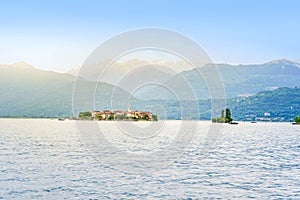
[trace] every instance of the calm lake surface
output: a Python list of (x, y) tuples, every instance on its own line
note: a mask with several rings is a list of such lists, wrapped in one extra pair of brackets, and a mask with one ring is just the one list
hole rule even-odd
[[(249, 198), (266, 199), (300, 199), (300, 126), (293, 126), (288, 123), (258, 123), (254, 124), (241, 122), (237, 125), (224, 125), (214, 148), (204, 157), (201, 153), (203, 135), (210, 122), (200, 122), (199, 128), (195, 131), (193, 141), (191, 145), (182, 150), (182, 154), (159, 170), (152, 170), (145, 165), (134, 164), (134, 156), (130, 157), (130, 164), (121, 167), (108, 162), (109, 158), (119, 160), (121, 164), (127, 158), (117, 157), (109, 151), (99, 151), (96, 156), (82, 142), (82, 135), (78, 134), (74, 121), (61, 121), (46, 119), (0, 119), (0, 199), (141, 199), (245, 199)], [(136, 151), (147, 157), (145, 152), (155, 150), (159, 151), (160, 145), (166, 145), (175, 138), (171, 134), (181, 122), (177, 121), (168, 121), (166, 128), (168, 134), (156, 137), (137, 139), (116, 135), (113, 122), (99, 122), (99, 127), (106, 127), (108, 131), (106, 138), (113, 145), (125, 149), (129, 155)], [(145, 126), (152, 122), (125, 122)], [(107, 160), (97, 159), (103, 155)], [(135, 173), (128, 169), (134, 167)], [(88, 126), (90, 122), (81, 122)], [(107, 147), (102, 145), (102, 150)], [(137, 143), (133, 140), (141, 140)], [(182, 141), (178, 140), (178, 144)]]

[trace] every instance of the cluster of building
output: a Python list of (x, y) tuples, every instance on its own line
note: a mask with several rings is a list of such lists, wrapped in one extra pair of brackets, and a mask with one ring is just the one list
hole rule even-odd
[(260, 114), (260, 116), (255, 115), (257, 114), (251, 114), (245, 115), (246, 120), (249, 121), (258, 121), (269, 122), (276, 121), (274, 122), (279, 121), (285, 121), (285, 118), (284, 117), (280, 117), (272, 116), (270, 112), (265, 112), (262, 117), (262, 114)]
[(131, 111), (130, 105), (127, 111), (115, 110), (116, 111), (105, 110), (101, 112), (102, 111), (93, 111), (92, 114), (92, 119), (97, 120), (122, 120), (126, 119), (131, 120), (144, 120), (151, 121), (153, 120), (152, 115), (152, 113), (148, 111), (137, 111), (139, 110)]

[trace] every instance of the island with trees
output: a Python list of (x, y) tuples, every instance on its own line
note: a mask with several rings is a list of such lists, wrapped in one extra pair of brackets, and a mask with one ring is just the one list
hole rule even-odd
[(107, 110), (101, 111), (91, 111), (93, 112), (88, 111), (80, 112), (79, 115), (79, 120), (98, 120), (96, 121), (104, 120), (108, 121), (106, 120), (114, 121), (114, 120), (118, 121), (122, 120), (129, 121), (157, 121), (158, 119), (157, 115), (153, 114), (149, 111), (139, 111), (137, 110), (131, 111), (130, 105), (127, 111), (116, 110), (114, 111)]
[(233, 120), (231, 116), (231, 112), (229, 108), (226, 108), (224, 112), (224, 110), (221, 111), (221, 116), (218, 118), (212, 118), (212, 122), (217, 123), (225, 123), (234, 124), (238, 124), (237, 122), (233, 122)]

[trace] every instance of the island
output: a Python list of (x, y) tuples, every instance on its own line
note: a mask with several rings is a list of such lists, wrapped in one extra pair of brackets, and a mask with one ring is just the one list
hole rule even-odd
[(217, 123), (225, 123), (234, 124), (238, 124), (238, 122), (234, 122), (232, 118), (231, 117), (231, 112), (229, 108), (226, 108), (225, 111), (225, 116), (224, 114), (224, 110), (221, 111), (221, 116), (218, 118), (212, 118), (212, 122)]
[(106, 120), (114, 121), (114, 120), (118, 121), (122, 120), (127, 121), (158, 121), (158, 119), (157, 115), (153, 114), (149, 111), (140, 111), (136, 110), (132, 111), (130, 105), (126, 111), (117, 110), (113, 111), (108, 110), (98, 111), (100, 110), (92, 111), (87, 111), (81, 112), (80, 111), (78, 120), (95, 120), (97, 121)]

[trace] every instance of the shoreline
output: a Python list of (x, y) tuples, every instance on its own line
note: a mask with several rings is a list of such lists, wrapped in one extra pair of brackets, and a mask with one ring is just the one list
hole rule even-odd
[[(228, 123), (217, 123), (213, 122), (210, 120), (202, 119), (198, 120), (194, 119), (190, 119), (186, 120), (182, 119), (168, 119), (155, 121), (139, 120), (84, 120), (68, 118), (44, 117), (21, 117), (0, 117), (0, 121), (2, 119), (11, 119), (30, 120), (36, 120), (34, 119), (41, 120), (55, 120), (60, 121), (59, 119), (64, 119), (60, 122), (67, 121), (77, 121), (96, 122), (149, 122), (168, 121), (192, 121), (207, 122), (211, 122), (215, 124), (230, 124)], [(252, 121), (234, 121), (237, 122), (240, 124), (250, 123), (256, 125), (254, 124), (269, 123), (287, 123), (295, 125), (299, 125), (294, 122), (286, 121), (257, 121), (256, 123), (252, 123)]]

